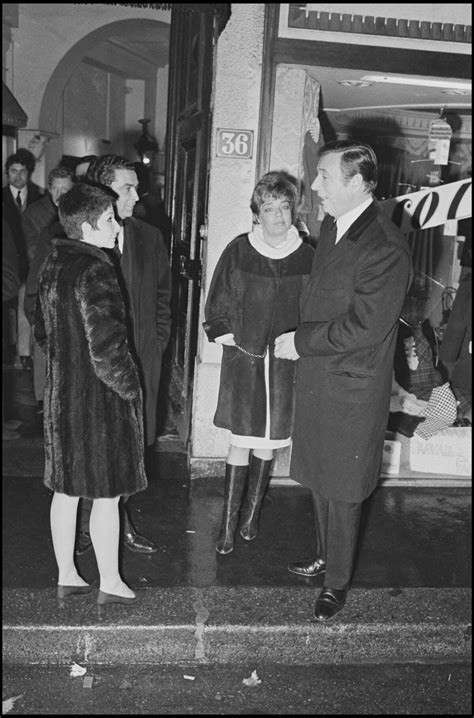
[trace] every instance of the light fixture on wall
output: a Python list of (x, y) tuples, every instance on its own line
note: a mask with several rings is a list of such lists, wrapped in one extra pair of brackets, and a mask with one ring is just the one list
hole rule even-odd
[(456, 90), (470, 92), (472, 88), (471, 81), (464, 81), (445, 79), (435, 79), (427, 77), (396, 76), (394, 75), (366, 75), (360, 78), (365, 82), (377, 83), (396, 84), (407, 86), (417, 86), (429, 88), (436, 88), (450, 90)]
[(149, 134), (148, 125), (150, 123), (150, 119), (142, 119), (138, 121), (142, 126), (142, 133), (138, 140), (134, 145), (137, 151), (141, 161), (146, 166), (150, 166), (156, 154), (159, 150), (159, 146), (157, 140)]
[(355, 88), (361, 88), (368, 87), (372, 86), (372, 83), (363, 79), (359, 80), (346, 80), (338, 81), (338, 85), (339, 84), (343, 86)]

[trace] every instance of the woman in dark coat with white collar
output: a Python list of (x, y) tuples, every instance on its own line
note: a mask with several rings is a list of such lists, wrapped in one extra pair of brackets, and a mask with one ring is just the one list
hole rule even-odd
[(313, 248), (303, 243), (293, 222), (298, 200), (298, 192), (295, 180), (285, 172), (269, 172), (258, 182), (252, 194), (251, 203), (255, 223), (252, 231), (238, 236), (226, 247), (216, 267), (206, 302), (204, 328), (210, 340), (221, 344), (223, 348), (218, 404), (214, 420), (215, 425), (231, 432), (229, 453), (226, 464), (224, 510), (222, 525), (216, 548), (219, 553), (226, 554), (233, 550), (235, 532), (244, 493), (248, 481), (247, 496), (242, 511), (240, 534), (248, 542), (257, 536), (260, 507), (269, 481), (269, 474), (274, 449), (290, 445), (293, 420), (295, 365), (290, 361), (274, 357), (274, 337), (297, 326), (299, 322), (299, 297), (311, 269)]

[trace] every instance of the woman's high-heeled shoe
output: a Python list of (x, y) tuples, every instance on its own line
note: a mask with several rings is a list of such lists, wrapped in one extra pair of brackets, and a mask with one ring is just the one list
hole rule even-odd
[(60, 606), (64, 606), (65, 599), (66, 599), (72, 596), (80, 595), (84, 595), (89, 593), (93, 590), (94, 586), (90, 585), (57, 585), (57, 601)]
[(127, 597), (109, 593), (99, 590), (97, 601), (98, 616), (100, 620), (101, 619), (106, 608), (105, 608), (107, 604), (114, 604), (129, 605), (135, 603), (137, 600), (137, 596), (131, 597)]
[(101, 605), (113, 603), (122, 604), (131, 604), (137, 601), (137, 596), (131, 597), (127, 597), (109, 593), (99, 590), (97, 601), (97, 605)]

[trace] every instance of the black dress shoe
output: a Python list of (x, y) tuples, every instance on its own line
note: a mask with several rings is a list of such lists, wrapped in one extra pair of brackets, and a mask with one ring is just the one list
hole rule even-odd
[(326, 622), (333, 618), (344, 606), (347, 590), (345, 589), (335, 589), (324, 587), (323, 588), (316, 602), (314, 613), (315, 619), (320, 622)]
[(125, 547), (126, 545), (132, 552), (149, 554), (157, 552), (158, 548), (155, 543), (134, 531), (135, 530), (131, 530), (123, 533)]
[(92, 546), (91, 538), (89, 533), (84, 532), (80, 532), (76, 543), (75, 552), (75, 556), (81, 556), (87, 552)]
[(325, 572), (326, 568), (325, 561), (318, 557), (314, 559), (308, 559), (301, 561), (288, 564), (288, 570), (293, 573), (307, 577), (315, 577)]
[(33, 361), (31, 357), (32, 356), (25, 355), (27, 356), (20, 356), (19, 358), (22, 369), (26, 371), (33, 371)]

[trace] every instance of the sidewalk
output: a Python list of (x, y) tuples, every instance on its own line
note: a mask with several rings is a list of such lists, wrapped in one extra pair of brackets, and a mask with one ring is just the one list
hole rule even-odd
[[(160, 551), (148, 557), (124, 550), (121, 559), (123, 578), (140, 594), (137, 606), (109, 606), (105, 616), (98, 619), (95, 593), (72, 599), (61, 613), (55, 603), (56, 568), (49, 529), (50, 492), (42, 484), (42, 439), (32, 428), (29, 436), (3, 443), (3, 656), (6, 663), (66, 664), (72, 661), (109, 664), (168, 663), (242, 663), (251, 659), (285, 663), (360, 663), (418, 661), (471, 661), (471, 489), (448, 486), (417, 488), (380, 486), (366, 505), (353, 585), (343, 611), (327, 626), (312, 622), (314, 602), (323, 579), (302, 579), (287, 572), (288, 562), (312, 555), (313, 534), (311, 500), (307, 489), (297, 486), (271, 485), (262, 507), (259, 536), (249, 543), (237, 536), (233, 553), (224, 556), (214, 551), (222, 509), (223, 481), (219, 476), (189, 480), (186, 455), (177, 437), (158, 440), (149, 471), (149, 488), (131, 499), (131, 514), (138, 531), (157, 542)], [(92, 550), (78, 559), (78, 566), (87, 582), (99, 579)]]

